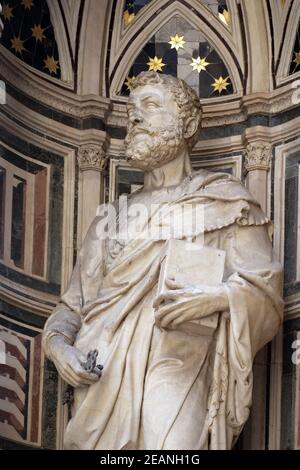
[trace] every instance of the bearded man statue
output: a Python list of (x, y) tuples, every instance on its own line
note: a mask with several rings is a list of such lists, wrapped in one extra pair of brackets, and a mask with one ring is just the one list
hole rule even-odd
[[(174, 450), (231, 449), (249, 416), (252, 392), (252, 366), (255, 353), (274, 337), (282, 321), (282, 268), (274, 259), (271, 241), (271, 224), (253, 197), (237, 179), (229, 174), (192, 171), (189, 154), (198, 137), (201, 120), (200, 102), (195, 92), (182, 80), (153, 72), (143, 72), (135, 79), (128, 103), (128, 133), (125, 141), (127, 162), (145, 172), (144, 186), (128, 197), (128, 227), (136, 221), (129, 209), (137, 206), (146, 208), (148, 216), (143, 218), (140, 230), (146, 236), (106, 237), (107, 221), (102, 213), (97, 216), (91, 225), (82, 246), (68, 288), (44, 327), (43, 342), (45, 353), (54, 363), (63, 380), (75, 388), (70, 418), (65, 431), (65, 449), (121, 449)], [(88, 352), (97, 349), (99, 361), (104, 367), (101, 375), (95, 364), (89, 369), (85, 368)], [(168, 217), (172, 211), (177, 215), (188, 206), (188, 211), (181, 231), (173, 230), (179, 219)], [(189, 223), (197, 212), (203, 213), (202, 223), (194, 225)], [(119, 233), (122, 229), (120, 206), (117, 201), (114, 206), (117, 214)], [(147, 236), (150, 223), (159, 236)], [(214, 274), (223, 259), (222, 274)]]

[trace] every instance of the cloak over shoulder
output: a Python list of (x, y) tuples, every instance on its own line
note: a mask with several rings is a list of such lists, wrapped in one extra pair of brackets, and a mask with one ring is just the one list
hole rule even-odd
[[(257, 203), (238, 180), (226, 174), (201, 171), (185, 179), (180, 186), (169, 191), (166, 200), (161, 199), (157, 212), (151, 215), (151, 223), (168, 224), (168, 212), (185, 204), (191, 204), (192, 209), (202, 204), (204, 211), (204, 226), (193, 234), (194, 239), (203, 235), (205, 245), (226, 250), (226, 260), (224, 281), (231, 311), (218, 313), (218, 322), (211, 336), (191, 336), (181, 331), (161, 331), (155, 324), (152, 304), (156, 296), (158, 279), (167, 241), (163, 239), (135, 239), (122, 242), (102, 239), (101, 228), (105, 222), (99, 217), (94, 220), (83, 244), (68, 288), (45, 326), (43, 338), (45, 351), (50, 357), (49, 340), (53, 335), (62, 334), (66, 341), (86, 353), (92, 349), (98, 349), (100, 361), (104, 366), (103, 375), (98, 382), (89, 387), (76, 389), (72, 416), (65, 433), (65, 448), (100, 449), (230, 449), (248, 417), (251, 402), (252, 384), (252, 362), (257, 351), (275, 335), (282, 320), (281, 266), (274, 260), (270, 238), (271, 225)], [(144, 228), (150, 223), (150, 217)]]

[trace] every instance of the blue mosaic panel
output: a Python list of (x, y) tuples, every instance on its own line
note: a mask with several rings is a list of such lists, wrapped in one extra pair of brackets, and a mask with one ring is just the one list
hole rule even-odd
[[(136, 16), (139, 12), (143, 8), (153, 0), (124, 0), (123, 17), (125, 29), (133, 23)], [(207, 7), (228, 27), (230, 26), (230, 15), (226, 0), (200, 0), (200, 2)]]
[(35, 68), (47, 74), (60, 78), (61, 76), (59, 63), (58, 50), (53, 28), (51, 23), (49, 10), (46, 0), (10, 0), (2, 3), (2, 11), (1, 16), (4, 26), (1, 42), (6, 48), (20, 59)]
[(124, 96), (128, 95), (130, 91), (132, 81), (141, 71), (152, 70), (168, 74), (185, 80), (197, 93), (202, 98), (207, 98), (231, 94), (233, 93), (232, 81), (226, 66), (214, 48), (203, 35), (202, 33), (191, 26), (187, 21), (180, 17), (176, 16), (167, 22), (150, 40), (142, 49), (129, 70), (127, 77), (122, 87), (120, 94)]
[(294, 46), (290, 64), (289, 75), (296, 73), (300, 71), (300, 23), (299, 23)]
[(143, 7), (152, 1), (153, 0), (125, 0), (124, 5), (124, 11), (128, 10), (130, 14), (133, 13), (137, 14)]
[(142, 8), (144, 8), (147, 4), (151, 2), (153, 0), (125, 0), (124, 2), (123, 17), (123, 24), (125, 28), (129, 27), (134, 21), (136, 16)]
[(201, 4), (202, 3), (205, 5), (228, 27), (230, 26), (230, 16), (229, 9), (227, 5), (227, 1), (225, 0), (201, 0)]

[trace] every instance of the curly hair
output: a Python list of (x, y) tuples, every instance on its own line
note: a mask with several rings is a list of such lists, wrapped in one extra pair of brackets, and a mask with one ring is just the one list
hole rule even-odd
[(163, 85), (172, 93), (179, 108), (179, 117), (182, 124), (187, 118), (192, 117), (198, 118), (198, 126), (197, 130), (193, 136), (186, 140), (189, 149), (191, 150), (198, 140), (198, 136), (201, 125), (201, 119), (202, 111), (199, 98), (196, 93), (184, 80), (176, 78), (170, 75), (163, 74), (159, 74), (156, 72), (149, 71), (145, 72), (141, 72), (134, 80), (132, 84), (132, 89), (151, 84), (156, 84)]

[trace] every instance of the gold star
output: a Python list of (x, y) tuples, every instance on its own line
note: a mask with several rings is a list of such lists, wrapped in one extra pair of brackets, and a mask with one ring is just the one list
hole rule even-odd
[(214, 92), (217, 91), (219, 92), (219, 95), (222, 91), (223, 90), (227, 90), (227, 86), (231, 85), (227, 81), (229, 77), (229, 76), (225, 78), (224, 79), (221, 75), (218, 79), (215, 79), (215, 82), (210, 86), (214, 87)]
[(133, 88), (133, 83), (136, 77), (134, 76), (131, 77), (127, 76), (125, 84), (127, 88), (127, 90), (130, 90), (130, 92)]
[(298, 65), (296, 66), (300, 65), (300, 50), (299, 52), (295, 52), (295, 58), (293, 62), (294, 62)]
[(184, 44), (187, 42), (183, 40), (184, 36), (179, 36), (176, 32), (176, 35), (174, 36), (170, 36), (170, 39), (169, 44), (171, 45), (171, 49), (175, 48), (178, 52), (179, 48), (184, 48)]
[(33, 0), (22, 0), (21, 3), (24, 7), (25, 9), (32, 10), (30, 9), (34, 6), (33, 4)]
[(156, 56), (154, 58), (150, 58), (149, 56), (149, 61), (147, 64), (149, 67), (149, 71), (153, 70), (154, 72), (161, 71), (162, 71), (162, 69), (166, 64), (165, 65), (162, 61), (163, 59)]
[(282, 8), (284, 8), (286, 1), (287, 0), (281, 0), (281, 4)]
[(230, 24), (230, 15), (228, 11), (229, 10), (224, 9), (223, 12), (218, 14), (220, 20), (227, 26)]
[(123, 14), (123, 18), (125, 26), (126, 27), (134, 20), (135, 16), (134, 12), (133, 14), (132, 12), (131, 15), (127, 9)]
[(57, 69), (59, 69), (59, 64), (58, 66), (59, 61), (58, 60), (56, 61), (52, 55), (51, 57), (47, 55), (47, 59), (45, 60), (44, 61), (45, 64), (44, 69), (48, 69), (51, 75), (53, 73), (57, 74)]
[(42, 28), (40, 24), (38, 25), (35, 24), (33, 28), (31, 28), (32, 33), (32, 37), (33, 37), (38, 41), (42, 42), (43, 39), (46, 38), (44, 34), (45, 29)]
[(198, 59), (192, 58), (192, 63), (189, 65), (193, 67), (193, 71), (197, 70), (199, 74), (201, 71), (202, 70), (206, 70), (206, 67), (211, 64), (207, 62), (206, 63), (206, 58), (202, 58), (199, 56), (196, 58)]
[(2, 14), (4, 18), (4, 20), (6, 20), (10, 21), (10, 19), (14, 17), (13, 13), (12, 15), (13, 7), (10, 7), (10, 5), (4, 3), (3, 5), (3, 9)]
[(24, 41), (21, 40), (19, 36), (18, 37), (14, 36), (11, 40), (12, 46), (11, 44), (11, 49), (14, 49), (16, 53), (20, 53), (20, 55), (22, 55), (22, 51), (26, 49), (23, 46)]

